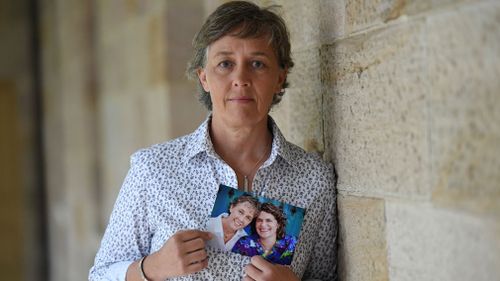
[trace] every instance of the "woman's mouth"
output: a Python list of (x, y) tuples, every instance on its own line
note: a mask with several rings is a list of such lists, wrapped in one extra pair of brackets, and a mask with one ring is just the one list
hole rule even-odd
[(234, 222), (235, 226), (240, 227), (244, 226), (243, 225), (243, 223), (239, 221), (235, 220)]
[(228, 100), (229, 102), (242, 103), (248, 103), (253, 101), (253, 99), (249, 97), (232, 97), (234, 98), (229, 98)]

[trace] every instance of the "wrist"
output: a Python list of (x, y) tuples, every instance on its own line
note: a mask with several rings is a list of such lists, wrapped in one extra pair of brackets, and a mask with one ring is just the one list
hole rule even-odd
[(148, 276), (145, 272), (144, 267), (144, 263), (146, 259), (148, 256), (146, 255), (139, 260), (137, 268), (138, 268), (139, 274), (141, 278), (142, 281), (152, 281), (152, 279), (148, 278)]
[[(157, 272), (154, 261), (155, 257), (154, 254), (152, 254), (142, 258), (142, 267), (137, 268), (140, 270), (139, 272), (142, 278), (143, 277), (142, 281), (149, 281), (164, 280), (159, 276), (157, 276), (156, 272)], [(139, 265), (141, 265), (140, 262)]]

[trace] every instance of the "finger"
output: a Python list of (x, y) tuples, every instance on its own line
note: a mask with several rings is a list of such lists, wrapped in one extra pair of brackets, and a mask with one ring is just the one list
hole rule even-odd
[(195, 238), (195, 239), (184, 242), (183, 247), (182, 247), (184, 252), (188, 254), (205, 248), (205, 242), (203, 239), (199, 238)]
[(186, 256), (185, 260), (187, 265), (206, 260), (208, 257), (207, 253), (206, 253), (205, 249), (202, 249), (191, 253), (187, 255)]
[(251, 264), (261, 271), (265, 272), (266, 271), (270, 270), (272, 264), (264, 259), (263, 257), (259, 256), (253, 256), (251, 259)]
[(214, 236), (211, 232), (201, 231), (200, 230), (201, 238), (206, 241), (211, 240)]
[(254, 281), (256, 280), (252, 278), (247, 275), (245, 275), (242, 281)]
[(252, 278), (252, 280), (256, 280), (262, 275), (262, 271), (260, 270), (252, 264), (248, 264), (245, 268), (245, 272), (248, 277)]
[(208, 258), (201, 261), (194, 263), (191, 264), (186, 267), (187, 271), (187, 273), (192, 273), (197, 272), (202, 270), (208, 266)]
[(197, 238), (200, 238), (206, 241), (212, 239), (212, 234), (209, 232), (197, 230), (188, 230), (180, 232), (179, 233), (180, 237), (182, 241), (186, 242)]

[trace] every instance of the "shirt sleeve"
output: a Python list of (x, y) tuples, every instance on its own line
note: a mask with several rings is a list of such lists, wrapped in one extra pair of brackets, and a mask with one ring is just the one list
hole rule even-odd
[(150, 181), (147, 162), (148, 157), (146, 151), (139, 151), (132, 156), (131, 161), (131, 167), (125, 179), (116, 201), (108, 224), (95, 259), (94, 264), (89, 273), (89, 280), (93, 281), (102, 280), (125, 280), (125, 276), (129, 265), (134, 261), (148, 254), (150, 249), (150, 230), (147, 217), (148, 216), (147, 207), (148, 197), (146, 190)]
[(319, 280), (328, 281), (337, 280), (337, 229), (338, 231), (336, 208), (336, 198), (335, 183), (333, 171), (332, 170), (328, 178), (328, 187), (320, 198), (324, 207), (322, 215), (323, 218), (320, 225), (315, 246), (310, 260), (304, 273), (303, 280), (308, 281)]

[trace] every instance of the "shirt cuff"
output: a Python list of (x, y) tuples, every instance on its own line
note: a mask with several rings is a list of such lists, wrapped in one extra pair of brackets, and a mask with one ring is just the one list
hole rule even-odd
[(133, 262), (134, 261), (124, 261), (122, 262), (118, 262), (113, 264), (108, 267), (107, 276), (106, 280), (121, 281), (125, 281), (126, 279), (126, 275), (128, 268)]

